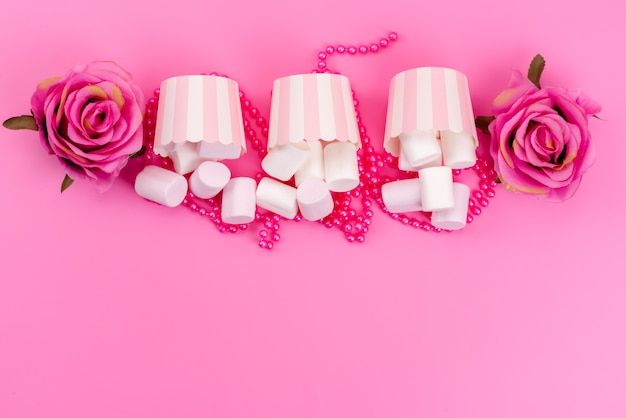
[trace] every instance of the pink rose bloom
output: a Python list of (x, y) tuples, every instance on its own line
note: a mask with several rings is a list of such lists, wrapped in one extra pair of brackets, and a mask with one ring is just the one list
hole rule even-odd
[(143, 142), (142, 111), (144, 104), (144, 97), (142, 92), (132, 80), (130, 74), (113, 62), (94, 62), (87, 65), (78, 65), (63, 77), (46, 80), (39, 84), (31, 99), (32, 110), (39, 129), (41, 142), (50, 154), (55, 154), (66, 168), (68, 176), (74, 179), (87, 179), (101, 192), (107, 190), (127, 163), (130, 155), (140, 150)]
[(491, 139), (490, 153), (494, 160), (494, 167), (501, 181), (511, 190), (535, 194), (542, 194), (552, 201), (562, 201), (571, 197), (579, 186), (583, 174), (591, 167), (595, 160), (595, 154), (588, 127), (588, 116), (600, 111), (600, 105), (586, 96), (581, 91), (550, 87), (538, 88), (518, 71), (514, 71), (507, 89), (497, 96), (493, 103), (494, 120), (489, 125)]

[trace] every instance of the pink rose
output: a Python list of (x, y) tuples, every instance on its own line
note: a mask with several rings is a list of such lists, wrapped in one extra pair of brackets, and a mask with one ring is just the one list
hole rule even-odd
[(41, 142), (50, 154), (55, 154), (64, 165), (68, 176), (73, 179), (87, 178), (98, 191), (107, 190), (127, 163), (130, 155), (141, 149), (143, 139), (142, 122), (142, 111), (144, 104), (144, 97), (142, 92), (132, 80), (130, 74), (113, 62), (94, 62), (87, 65), (78, 65), (63, 77), (46, 80), (39, 84), (31, 99), (32, 110), (39, 129)]
[(579, 90), (550, 87), (538, 88), (518, 71), (514, 71), (507, 89), (497, 96), (493, 103), (494, 120), (488, 125), (491, 138), (490, 153), (494, 160), (494, 167), (501, 181), (511, 190), (535, 194), (542, 194), (552, 201), (562, 201), (571, 197), (579, 186), (582, 176), (594, 163), (595, 154), (588, 127), (588, 116), (600, 112), (600, 105), (586, 96)]

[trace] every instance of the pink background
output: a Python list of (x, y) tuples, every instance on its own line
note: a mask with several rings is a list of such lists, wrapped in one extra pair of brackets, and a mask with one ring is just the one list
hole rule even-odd
[(468, 74), (476, 114), (488, 114), (490, 100), (505, 86), (512, 68), (525, 70), (534, 53), (542, 53), (548, 61), (543, 83), (582, 88), (603, 104), (602, 120), (590, 122), (599, 158), (573, 199), (559, 205), (506, 192), (502, 189), (477, 221), (459, 233), (435, 235), (403, 227), (377, 211), (365, 245), (348, 244), (340, 233), (315, 223), (282, 222), (280, 243), (272, 253), (258, 249), (254, 234), (220, 235), (209, 223), (183, 208), (169, 209), (149, 203), (134, 195), (130, 170), (104, 195), (79, 182), (62, 195), (58, 192), (63, 172), (56, 160), (43, 152), (35, 132), (0, 130), (2, 201), (0, 223), (0, 418), (270, 417), (482, 417), (626, 417), (626, 323), (624, 245), (626, 199), (624, 175), (624, 77), (626, 29), (616, 0), (581, 2), (530, 0), (513, 4), (497, 0), (415, 2), (396, 0), (368, 3), (352, 0), (215, 2), (180, 0), (170, 3), (125, 1), (90, 2), (1, 1), (0, 10), (0, 119), (27, 112), (35, 84), (78, 63), (106, 59), (116, 61), (132, 72), (148, 96), (166, 76), (215, 71), (234, 77), (265, 116), (269, 114), (269, 92), (274, 78), (313, 69), (318, 51), (327, 44), (372, 42), (394, 29), (400, 35), (397, 43), (380, 54), (361, 57), (333, 57), (328, 64), (348, 76), (360, 97), (362, 115), (372, 137), (382, 139), (389, 79), (397, 72), (417, 66), (450, 66)]

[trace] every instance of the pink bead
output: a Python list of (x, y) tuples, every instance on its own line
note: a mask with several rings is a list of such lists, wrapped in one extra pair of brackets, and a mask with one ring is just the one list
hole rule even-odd
[(327, 54), (331, 54), (335, 52), (335, 48), (332, 46), (327, 46), (326, 48), (326, 52)]
[(336, 52), (341, 54), (345, 52), (346, 52), (346, 47), (342, 45), (339, 45), (338, 47), (337, 45)]
[(327, 58), (327, 54), (325, 52), (322, 52), (318, 53), (318, 58), (321, 60), (325, 60)]
[(327, 63), (324, 61), (319, 61), (317, 65), (319, 69), (323, 69), (322, 70), (326, 68), (327, 67)]
[(376, 44), (371, 44), (369, 48), (371, 52), (375, 53), (379, 51), (379, 46)]
[(356, 54), (357, 50), (357, 48), (353, 46), (349, 46), (351, 47), (348, 47), (347, 52), (352, 55)]
[(394, 41), (396, 41), (398, 37), (397, 33), (393, 32), (390, 32), (388, 36), (389, 40)]
[(389, 40), (385, 38), (381, 38), (379, 42), (380, 47), (385, 48), (388, 46)]
[(365, 45), (361, 45), (359, 48), (359, 52), (363, 54), (367, 54), (365, 53), (369, 52), (369, 48)]

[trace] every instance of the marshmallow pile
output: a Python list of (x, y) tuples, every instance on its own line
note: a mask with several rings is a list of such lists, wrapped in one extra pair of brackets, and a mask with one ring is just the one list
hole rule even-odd
[(419, 211), (432, 213), (431, 224), (442, 229), (457, 230), (465, 227), (470, 193), (468, 185), (453, 181), (452, 170), (472, 167), (476, 161), (477, 136), (467, 80), (464, 74), (448, 68), (424, 67), (405, 71), (394, 76), (391, 82), (385, 133), (385, 149), (398, 158), (398, 169), (418, 173), (418, 178), (394, 181), (383, 185), (381, 191), (384, 204), (391, 213)]
[(223, 223), (244, 224), (254, 221), (257, 206), (292, 220), (299, 212), (304, 219), (313, 221), (322, 219), (333, 211), (334, 204), (331, 192), (347, 192), (357, 187), (360, 183), (357, 156), (360, 141), (349, 81), (345, 76), (333, 74), (306, 74), (281, 78), (274, 82), (269, 130), (268, 152), (260, 164), (267, 175), (257, 183), (251, 177), (232, 177), (229, 169), (221, 160), (239, 158), (245, 151), (245, 142), (237, 82), (218, 76), (183, 76), (166, 79), (161, 85), (154, 143), (155, 152), (172, 160), (174, 171), (155, 166), (147, 166), (135, 179), (135, 190), (140, 196), (169, 207), (174, 207), (182, 203), (189, 190), (198, 198), (207, 199), (221, 195), (221, 215)]
[[(168, 78), (162, 82), (154, 141), (154, 152), (171, 159), (175, 171), (149, 165), (136, 177), (135, 190), (142, 197), (170, 207), (181, 204), (189, 190), (197, 197), (208, 200), (221, 194), (223, 223), (244, 224), (254, 221), (258, 207), (292, 220), (299, 212), (304, 219), (315, 221), (327, 216), (335, 209), (331, 192), (349, 192), (360, 184), (357, 154), (361, 144), (350, 84), (348, 78), (338, 74), (317, 73), (287, 76), (274, 81), (268, 135), (267, 153), (260, 165), (267, 175), (258, 182), (248, 177), (234, 177), (222, 160), (237, 159), (246, 152), (246, 148), (238, 84), (225, 77), (193, 75)], [(381, 188), (383, 203), (391, 213), (419, 211), (430, 213), (432, 226), (450, 230), (462, 229), (466, 223), (470, 189), (464, 184), (453, 181), (452, 170), (472, 167), (476, 161), (477, 136), (467, 80), (464, 74), (448, 68), (424, 67), (404, 71), (393, 77), (390, 87), (384, 146), (387, 151), (397, 157), (399, 170), (419, 173), (418, 177), (385, 183)]]

